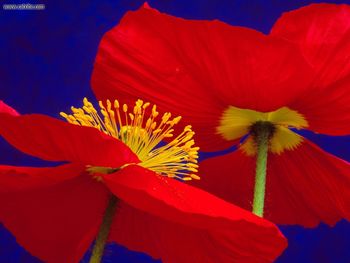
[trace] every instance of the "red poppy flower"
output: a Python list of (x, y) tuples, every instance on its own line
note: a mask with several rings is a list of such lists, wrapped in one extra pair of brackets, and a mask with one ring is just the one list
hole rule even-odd
[(168, 144), (155, 147), (164, 137), (172, 137), (172, 128), (181, 118), (171, 118), (170, 114), (164, 115), (156, 125), (157, 110), (154, 106), (147, 121), (146, 108), (150, 105), (138, 100), (132, 112), (128, 114), (127, 105), (123, 105), (121, 114), (117, 102), (112, 106), (108, 100), (106, 105), (100, 103), (101, 116), (85, 98), (83, 109), (72, 108), (73, 115), (62, 114), (70, 123), (37, 114), (21, 115), (0, 101), (0, 135), (15, 147), (25, 153), (50, 161), (63, 161), (68, 163), (54, 167), (40, 168), (26, 167), (0, 166), (0, 222), (13, 233), (19, 243), (31, 253), (46, 262), (78, 262), (99, 231), (98, 240), (106, 239), (110, 228), (109, 240), (123, 245), (133, 250), (142, 251), (165, 262), (272, 262), (286, 246), (286, 241), (275, 225), (199, 189), (193, 187), (171, 177), (186, 180), (199, 177), (191, 173), (196, 172), (197, 148), (193, 146), (192, 133), (190, 126)]
[[(252, 208), (254, 180), (257, 184), (257, 201), (253, 205), (259, 215), (263, 214), (266, 162), (268, 156), (267, 172), (265, 217), (281, 224), (299, 224), (312, 227), (322, 221), (332, 225), (341, 218), (350, 219), (350, 167), (348, 163), (325, 152), (298, 134), (293, 129), (305, 129), (330, 135), (345, 135), (350, 133), (350, 58), (350, 9), (348, 5), (315, 4), (285, 14), (277, 21), (270, 34), (266, 35), (251, 29), (231, 26), (219, 21), (199, 21), (187, 20), (166, 15), (146, 6), (135, 12), (129, 12), (118, 25), (106, 34), (101, 42), (95, 64), (92, 80), (93, 89), (99, 99), (118, 96), (131, 99), (134, 95), (153, 101), (157, 101), (161, 108), (184, 116), (196, 129), (198, 145), (205, 150), (219, 150), (243, 140), (238, 151), (225, 156), (209, 159), (201, 163), (202, 187), (226, 199), (247, 209)], [(258, 178), (254, 179), (255, 159), (259, 164), (257, 170)]]

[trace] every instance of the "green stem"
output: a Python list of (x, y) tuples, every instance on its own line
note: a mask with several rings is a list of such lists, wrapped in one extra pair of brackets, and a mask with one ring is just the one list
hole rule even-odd
[(267, 165), (268, 149), (269, 137), (271, 132), (269, 128), (265, 125), (261, 125), (256, 133), (255, 138), (257, 145), (257, 150), (256, 171), (255, 184), (254, 193), (253, 208), (252, 212), (258, 216), (263, 217), (264, 209), (265, 192), (266, 184), (266, 171)]
[(110, 229), (116, 209), (118, 200), (114, 195), (112, 195), (109, 200), (109, 202), (104, 214), (103, 220), (98, 233), (92, 252), (89, 263), (100, 263), (103, 255), (104, 249), (109, 233)]

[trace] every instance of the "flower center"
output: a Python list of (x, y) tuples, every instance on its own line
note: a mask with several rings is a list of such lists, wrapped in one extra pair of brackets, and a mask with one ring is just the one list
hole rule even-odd
[(300, 129), (308, 127), (308, 123), (304, 116), (298, 112), (287, 107), (283, 107), (271, 112), (260, 112), (248, 109), (243, 109), (232, 106), (229, 106), (223, 113), (221, 117), (219, 126), (217, 128), (217, 133), (227, 140), (234, 140), (239, 139), (248, 134), (247, 139), (239, 146), (247, 155), (252, 156), (256, 155), (257, 151), (257, 145), (256, 141), (257, 135), (263, 131), (269, 133), (269, 144), (268, 148), (270, 152), (280, 154), (286, 150), (293, 150), (299, 146), (303, 140), (303, 137), (291, 130), (291, 128)]
[[(199, 176), (195, 174), (198, 167), (197, 163), (199, 147), (194, 147), (193, 132), (190, 125), (186, 126), (183, 131), (174, 138), (173, 131), (173, 127), (181, 121), (181, 116), (171, 118), (171, 113), (165, 113), (158, 123), (156, 120), (159, 114), (155, 104), (151, 108), (149, 113), (150, 103), (137, 100), (131, 112), (128, 111), (128, 106), (124, 103), (121, 108), (118, 100), (114, 100), (113, 106), (109, 99), (104, 103), (99, 101), (100, 112), (98, 112), (88, 100), (84, 97), (82, 108), (71, 107), (72, 114), (60, 113), (69, 123), (82, 126), (93, 127), (125, 143), (138, 157), (142, 161), (138, 165), (149, 169), (161, 175), (177, 178), (183, 180), (199, 179)], [(107, 171), (107, 174), (117, 168), (93, 167), (88, 167), (89, 171)], [(163, 140), (173, 138), (170, 142), (166, 143)]]

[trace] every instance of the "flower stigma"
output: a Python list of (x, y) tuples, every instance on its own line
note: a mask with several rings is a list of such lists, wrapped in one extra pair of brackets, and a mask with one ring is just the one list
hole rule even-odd
[[(69, 123), (77, 125), (96, 128), (102, 132), (119, 140), (125, 144), (137, 155), (141, 162), (138, 165), (151, 170), (161, 175), (186, 181), (201, 178), (194, 173), (198, 173), (198, 153), (199, 147), (194, 147), (195, 142), (193, 138), (194, 134), (190, 125), (186, 126), (182, 132), (175, 137), (173, 127), (180, 122), (181, 116), (171, 118), (171, 113), (164, 113), (158, 122), (157, 118), (159, 114), (156, 105), (151, 106), (149, 102), (144, 103), (142, 100), (137, 100), (134, 106), (130, 111), (127, 104), (120, 105), (118, 100), (114, 100), (113, 104), (109, 99), (104, 103), (99, 100), (99, 113), (90, 101), (84, 97), (82, 108), (71, 107), (72, 114), (60, 113)], [(87, 171), (91, 173), (101, 173), (106, 174), (113, 173), (131, 164), (127, 164), (118, 168), (87, 166)]]
[(273, 153), (280, 154), (287, 150), (295, 150), (302, 142), (304, 138), (291, 130), (291, 128), (300, 129), (308, 127), (308, 123), (304, 116), (300, 113), (287, 107), (283, 107), (271, 112), (263, 112), (247, 109), (243, 109), (233, 106), (229, 106), (223, 113), (221, 117), (219, 126), (217, 128), (217, 133), (227, 140), (236, 140), (248, 134), (248, 138), (239, 146), (247, 156), (255, 156), (257, 153), (257, 140), (258, 134), (264, 131), (268, 133), (268, 150)]

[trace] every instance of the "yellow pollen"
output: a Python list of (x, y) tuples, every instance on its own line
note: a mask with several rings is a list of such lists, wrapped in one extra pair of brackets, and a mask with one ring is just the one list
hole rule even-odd
[[(119, 140), (126, 144), (138, 157), (141, 161), (138, 165), (149, 169), (161, 175), (179, 179), (186, 181), (194, 179), (198, 180), (201, 178), (194, 173), (198, 172), (198, 153), (199, 147), (194, 147), (194, 142), (193, 138), (194, 134), (190, 125), (186, 126), (181, 133), (175, 136), (173, 127), (181, 121), (181, 116), (172, 118), (171, 113), (165, 113), (157, 124), (156, 119), (159, 114), (156, 105), (152, 106), (150, 113), (146, 112), (150, 105), (149, 101), (145, 103), (141, 100), (137, 100), (131, 112), (128, 111), (128, 105), (123, 104), (121, 109), (117, 99), (112, 104), (109, 99), (104, 103), (99, 100), (99, 113), (90, 102), (84, 97), (82, 108), (71, 108), (72, 114), (68, 114), (61, 112), (60, 115), (72, 124), (83, 126), (96, 128), (102, 132)], [(116, 168), (102, 167), (88, 167), (87, 171), (91, 173), (111, 173), (116, 171)], [(167, 138), (173, 138), (170, 142), (166, 143), (163, 141)]]
[(227, 140), (234, 140), (239, 139), (248, 134), (250, 134), (240, 147), (248, 156), (253, 156), (257, 153), (257, 148), (254, 137), (251, 133), (251, 129), (255, 123), (263, 121), (264, 122), (269, 122), (273, 125), (274, 129), (269, 141), (269, 151), (276, 154), (280, 154), (287, 150), (293, 150), (299, 146), (303, 141), (303, 137), (294, 132), (289, 128), (302, 129), (308, 127), (308, 123), (304, 116), (300, 113), (287, 107), (283, 107), (271, 112), (260, 112), (248, 109), (243, 109), (232, 106), (229, 106), (223, 113), (220, 120), (220, 124), (217, 128), (217, 133)]

